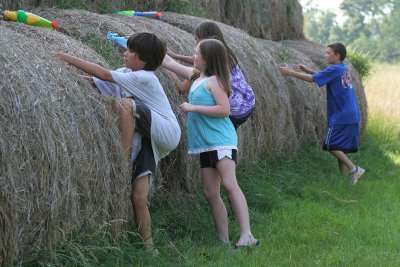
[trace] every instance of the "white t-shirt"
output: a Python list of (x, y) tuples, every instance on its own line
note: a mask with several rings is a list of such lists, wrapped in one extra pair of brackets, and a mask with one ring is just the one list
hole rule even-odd
[(144, 71), (146, 70), (133, 71), (127, 68), (122, 68), (115, 71), (110, 71), (114, 80), (119, 86), (125, 97), (133, 96), (147, 106), (151, 111), (151, 141), (156, 164), (162, 158), (169, 154), (179, 144), (181, 132), (180, 127), (171, 107), (167, 97), (158, 79), (155, 75), (153, 71)]

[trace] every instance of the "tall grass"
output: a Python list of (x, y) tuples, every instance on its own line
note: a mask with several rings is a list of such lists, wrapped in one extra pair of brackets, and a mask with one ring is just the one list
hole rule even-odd
[[(282, 158), (271, 161), (260, 159), (240, 167), (238, 171), (238, 180), (248, 200), (253, 233), (261, 240), (261, 246), (252, 249), (236, 250), (231, 246), (221, 245), (216, 239), (209, 209), (197, 183), (198, 192), (189, 196), (182, 193), (159, 191), (154, 195), (150, 206), (154, 227), (153, 231), (155, 243), (161, 254), (156, 257), (141, 249), (140, 242), (132, 222), (127, 237), (116, 244), (99, 230), (98, 235), (88, 237), (83, 234), (65, 241), (51, 257), (53, 263), (65, 266), (400, 266), (400, 215), (399, 210), (400, 196), (397, 191), (400, 186), (400, 145), (398, 107), (400, 102), (396, 84), (396, 72), (400, 71), (400, 66), (378, 64), (366, 87), (366, 91), (369, 102), (369, 120), (366, 133), (361, 139), (360, 152), (349, 156), (366, 169), (366, 173), (356, 186), (352, 186), (348, 180), (338, 174), (337, 163), (331, 155), (314, 146), (305, 146), (293, 161)], [(239, 230), (230, 211), (230, 232), (233, 243), (239, 235)], [(45, 265), (40, 259), (31, 265)]]
[(400, 121), (400, 91), (399, 87), (400, 83), (400, 65), (393, 65), (385, 63), (378, 63), (374, 65), (374, 74), (366, 82), (365, 88), (366, 92), (369, 109), (369, 114), (374, 117), (379, 116), (384, 116), (393, 120)]

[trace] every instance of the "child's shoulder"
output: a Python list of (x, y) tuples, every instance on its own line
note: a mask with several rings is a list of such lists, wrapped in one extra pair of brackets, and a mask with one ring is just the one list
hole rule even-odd
[(222, 88), (221, 85), (220, 81), (219, 81), (217, 76), (213, 75), (214, 76), (210, 76), (206, 78), (206, 87), (209, 88)]
[(346, 64), (342, 63), (337, 63), (339, 64), (334, 64), (330, 65), (323, 70), (325, 72), (339, 72), (344, 70), (348, 68), (348, 66)]

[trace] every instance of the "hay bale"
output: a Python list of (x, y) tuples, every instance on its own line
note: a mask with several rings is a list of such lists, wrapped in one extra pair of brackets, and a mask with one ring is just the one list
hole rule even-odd
[(165, 1), (161, 0), (154, 0), (150, 1), (144, 0), (115, 0), (111, 1), (105, 0), (81, 0), (67, 1), (63, 2), (58, 0), (22, 0), (18, 1), (12, 0), (3, 0), (0, 2), (3, 6), (3, 9), (14, 10), (22, 9), (24, 10), (28, 10), (40, 7), (45, 7), (50, 8), (54, 7), (61, 8), (77, 8), (81, 9), (90, 10), (94, 12), (112, 12), (118, 10), (131, 10), (133, 6), (137, 10), (163, 10), (165, 6)]
[[(80, 72), (55, 59), (51, 52), (65, 51), (108, 67), (105, 61), (92, 49), (81, 43), (96, 38), (104, 46), (106, 33), (111, 30), (126, 35), (141, 31), (153, 32), (165, 40), (173, 52), (191, 55), (195, 46), (192, 30), (203, 19), (166, 12), (163, 22), (146, 18), (115, 15), (100, 15), (85, 11), (48, 9), (34, 11), (41, 16), (56, 18), (62, 28), (60, 32), (8, 22), (0, 22), (0, 64), (2, 68), (0, 75), (0, 162), (0, 202), (4, 203), (0, 208), (0, 262), (8, 266), (14, 262), (22, 263), (36, 256), (39, 250), (51, 250), (61, 238), (92, 224), (115, 219), (126, 219), (129, 208), (128, 198), (130, 184), (128, 171), (124, 165), (123, 152), (112, 102), (92, 93), (87, 84), (77, 76)], [(324, 47), (304, 41), (291, 41), (277, 42), (254, 38), (241, 30), (219, 23), (229, 44), (237, 55), (244, 73), (256, 96), (256, 108), (252, 116), (238, 131), (240, 160), (255, 160), (260, 157), (273, 158), (278, 155), (293, 156), (304, 142), (311, 142), (319, 145), (325, 134), (326, 122), (326, 101), (325, 90), (317, 89), (317, 85), (282, 76), (277, 67), (284, 63), (291, 65), (302, 62), (317, 70), (323, 67)], [(170, 190), (193, 190), (193, 180), (198, 178), (199, 169), (197, 157), (187, 157), (186, 115), (177, 108), (185, 99), (179, 95), (172, 81), (162, 68), (156, 72), (166, 92), (183, 131), (180, 146), (160, 163), (157, 186), (167, 184)], [(366, 117), (366, 101), (360, 81), (357, 76), (357, 92), (365, 123)], [(113, 58), (122, 57), (123, 50), (115, 44), (115, 48), (106, 56)], [(109, 230), (118, 231), (123, 225), (112, 225)]]
[(78, 42), (57, 32), (25, 25), (0, 21), (0, 64), (1, 68), (0, 77), (0, 201), (0, 253), (1, 265), (21, 264), (37, 257), (39, 249), (50, 252), (58, 242), (83, 229), (89, 230), (93, 224), (111, 223), (113, 231), (119, 232), (124, 226), (120, 223), (112, 224), (113, 220), (126, 220), (129, 207), (128, 199), (130, 183), (118, 131), (116, 113), (112, 103), (96, 95), (82, 79), (78, 77), (76, 71), (56, 59), (53, 53), (63, 50), (103, 65), (108, 66), (94, 51)]
[(301, 5), (297, 0), (249, 0), (245, 1), (239, 0), (199, 0), (189, 1), (183, 0), (165, 1), (157, 0), (147, 1), (141, 0), (132, 1), (122, 0), (118, 1), (96, 0), (89, 1), (85, 0), (79, 0), (69, 5), (55, 0), (46, 0), (42, 1), (32, 0), (15, 1), (9, 0), (3, 0), (4, 8), (11, 9), (27, 9), (37, 7), (43, 7), (82, 8), (95, 12), (110, 13), (116, 10), (133, 9), (141, 11), (152, 10), (165, 10), (181, 12), (192, 15), (209, 18), (244, 30), (252, 36), (273, 40), (292, 39), (299, 39), (304, 38), (303, 29), (303, 17)]
[[(204, 0), (197, 1), (203, 4), (204, 8), (199, 10), (200, 14), (205, 14), (208, 18), (219, 21), (234, 27), (240, 28), (248, 32), (251, 36), (263, 38), (271, 40), (294, 39), (304, 38), (303, 29), (303, 17), (301, 5), (297, 0), (264, 0), (266, 1), (252, 0), (245, 1), (239, 0), (220, 0), (216, 1)], [(215, 1), (218, 6), (217, 10), (214, 6)]]

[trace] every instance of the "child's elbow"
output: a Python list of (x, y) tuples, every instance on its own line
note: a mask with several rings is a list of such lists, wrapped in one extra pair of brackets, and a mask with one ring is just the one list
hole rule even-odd
[(104, 71), (101, 75), (103, 77), (99, 78), (105, 81), (114, 82), (114, 80), (110, 71), (108, 70)]

